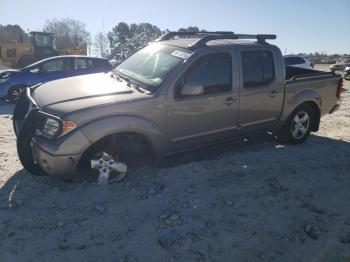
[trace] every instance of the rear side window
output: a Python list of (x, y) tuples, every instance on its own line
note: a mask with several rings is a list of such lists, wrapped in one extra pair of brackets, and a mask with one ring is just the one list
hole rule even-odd
[(248, 88), (252, 87), (266, 84), (274, 80), (275, 76), (274, 64), (273, 57), (271, 53), (267, 51), (248, 51), (242, 53), (242, 60), (243, 76), (244, 86)]
[(94, 67), (111, 67), (111, 65), (108, 60), (99, 59), (95, 59), (94, 61), (93, 59), (93, 63)]
[(211, 93), (222, 92), (227, 91), (231, 89), (231, 58), (230, 54), (224, 53), (221, 54), (209, 55), (202, 58), (193, 64), (189, 70), (185, 75), (185, 83), (193, 83), (202, 85), (206, 94)]
[(93, 67), (93, 64), (91, 59), (79, 58), (75, 58), (74, 63), (74, 69), (76, 70), (85, 69)]

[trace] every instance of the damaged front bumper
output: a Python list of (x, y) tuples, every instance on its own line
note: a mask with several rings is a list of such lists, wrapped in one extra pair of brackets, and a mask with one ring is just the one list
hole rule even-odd
[(80, 159), (83, 153), (91, 144), (90, 142), (81, 131), (75, 130), (65, 136), (52, 140), (46, 139), (35, 135), (36, 128), (41, 124), (43, 115), (44, 115), (41, 110), (30, 97), (30, 90), (27, 88), (27, 96), (21, 96), (17, 103), (13, 116), (13, 122), (15, 133), (21, 141), (17, 140), (17, 144), (25, 144), (29, 146), (17, 146), (17, 149), (22, 151), (17, 153), (25, 169), (26, 168), (25, 163), (21, 157), (30, 158), (33, 163), (41, 168), (45, 173), (63, 178), (68, 178), (72, 177), (76, 170)]
[(81, 154), (75, 155), (54, 155), (50, 153), (45, 150), (37, 143), (34, 140), (31, 145), (32, 145), (33, 161), (41, 167), (47, 174), (55, 176), (62, 178), (71, 178), (74, 174), (76, 172), (79, 161), (81, 157)]

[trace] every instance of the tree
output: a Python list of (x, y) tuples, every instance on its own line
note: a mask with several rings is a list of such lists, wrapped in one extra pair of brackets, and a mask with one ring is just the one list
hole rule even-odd
[(198, 32), (200, 31), (198, 27), (194, 26), (190, 26), (186, 28), (181, 28), (177, 31), (182, 32)]
[(108, 56), (109, 52), (109, 44), (107, 36), (101, 32), (98, 32), (95, 36), (94, 41), (94, 45), (96, 53), (97, 53), (103, 57), (104, 57)]
[(55, 39), (56, 48), (59, 50), (70, 48), (75, 49), (79, 49), (85, 44), (90, 43), (90, 33), (85, 29), (85, 24), (79, 21), (68, 18), (59, 20), (57, 19), (47, 20), (44, 26), (44, 31), (54, 33)]
[(20, 43), (27, 42), (29, 41), (29, 37), (27, 33), (18, 25), (8, 25), (4, 26), (0, 25), (0, 44), (4, 44), (12, 42), (16, 42)]
[(110, 47), (114, 50), (118, 50), (118, 48), (127, 43), (127, 45), (121, 49), (124, 49), (118, 52), (123, 53), (130, 54), (143, 47), (149, 42), (152, 41), (158, 37), (163, 33), (158, 27), (149, 23), (144, 23), (136, 24), (134, 23), (129, 25), (125, 22), (121, 22), (111, 30), (108, 34), (108, 39), (110, 43)]
[(110, 47), (113, 48), (120, 45), (124, 44), (132, 35), (128, 24), (124, 22), (120, 22), (118, 25), (113, 28), (111, 32), (107, 33), (109, 34), (107, 35), (110, 43)]

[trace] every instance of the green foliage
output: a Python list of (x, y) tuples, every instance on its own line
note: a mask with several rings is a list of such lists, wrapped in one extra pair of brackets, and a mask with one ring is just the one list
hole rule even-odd
[(111, 30), (107, 35), (111, 48), (114, 49), (124, 44), (129, 40), (137, 36), (141, 36), (127, 46), (125, 52), (128, 53), (132, 52), (144, 46), (149, 42), (160, 36), (163, 32), (156, 26), (149, 23), (131, 24), (130, 25), (124, 22), (121, 22)]
[(28, 42), (29, 41), (29, 37), (27, 33), (18, 25), (6, 25), (4, 26), (0, 25), (0, 44), (4, 44), (13, 42), (17, 42), (19, 43), (24, 42)]

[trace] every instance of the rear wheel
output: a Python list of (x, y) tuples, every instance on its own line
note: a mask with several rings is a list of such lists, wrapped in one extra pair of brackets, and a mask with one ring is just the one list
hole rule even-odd
[(305, 104), (295, 109), (283, 127), (277, 135), (280, 140), (287, 143), (294, 144), (299, 144), (305, 141), (308, 137), (310, 133), (315, 119), (314, 114), (312, 109), (309, 105)]
[(11, 103), (16, 103), (19, 98), (24, 91), (27, 86), (23, 85), (17, 85), (10, 88), (8, 94), (8, 99), (9, 99)]

